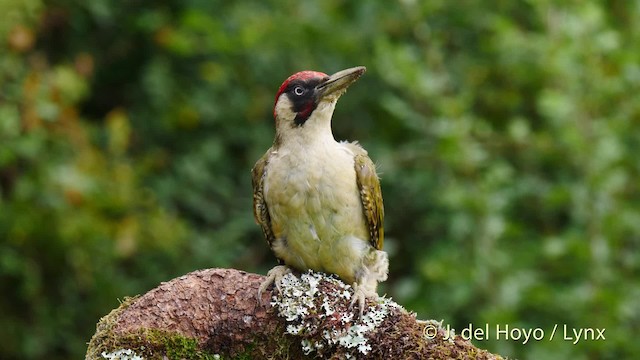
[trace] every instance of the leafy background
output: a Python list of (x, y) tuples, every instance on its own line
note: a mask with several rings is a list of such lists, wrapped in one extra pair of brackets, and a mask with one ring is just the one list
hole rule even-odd
[[(365, 64), (369, 71), (339, 103), (333, 124), (336, 139), (359, 139), (379, 165), (386, 208), (387, 250), (391, 256), (391, 277), (380, 289), (423, 318), (442, 319), (459, 331), (470, 324), (544, 330), (544, 341), (487, 340), (474, 343), (495, 352), (519, 359), (627, 359), (640, 357), (640, 221), (640, 21), (639, 1), (442, 1), (256, 1), (184, 0), (140, 1), (0, 0), (0, 357), (4, 359), (81, 359), (99, 318), (118, 305), (119, 298), (144, 292), (169, 279), (199, 268), (228, 267), (263, 273), (275, 263), (252, 217), (249, 170), (273, 139), (272, 96), (284, 78), (297, 70), (314, 69), (329, 72)], [(572, 343), (560, 337), (547, 341), (554, 324), (577, 328), (605, 328), (606, 340)]]

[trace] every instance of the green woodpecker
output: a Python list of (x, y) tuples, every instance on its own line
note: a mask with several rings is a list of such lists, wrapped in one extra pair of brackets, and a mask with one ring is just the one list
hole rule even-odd
[(366, 297), (377, 297), (376, 289), (378, 282), (386, 280), (388, 269), (388, 256), (383, 250), (383, 203), (379, 181), (374, 164), (360, 145), (355, 142), (337, 142), (332, 134), (331, 119), (338, 99), (365, 71), (366, 67), (354, 67), (330, 75), (313, 71), (298, 72), (284, 81), (276, 95), (274, 113), (276, 132), (273, 145), (258, 161), (252, 170), (252, 180), (254, 195), (254, 215), (280, 265), (270, 270), (258, 293), (259, 300), (263, 291), (275, 281), (277, 288), (279, 279), (293, 268), (299, 271), (313, 270), (336, 274), (343, 280), (353, 285), (355, 292), (351, 305), (357, 302), (362, 313)]

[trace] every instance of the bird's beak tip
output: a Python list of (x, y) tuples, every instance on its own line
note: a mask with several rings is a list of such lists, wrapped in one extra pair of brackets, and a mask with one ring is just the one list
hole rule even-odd
[(362, 66), (358, 66), (339, 71), (326, 78), (327, 79), (318, 85), (317, 89), (323, 97), (335, 93), (341, 94), (354, 82), (363, 74), (366, 72), (366, 67)]

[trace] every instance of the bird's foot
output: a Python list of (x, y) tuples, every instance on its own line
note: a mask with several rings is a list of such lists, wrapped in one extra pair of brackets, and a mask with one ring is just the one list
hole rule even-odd
[(280, 281), (286, 274), (291, 273), (291, 269), (284, 265), (278, 265), (271, 269), (267, 274), (266, 278), (259, 287), (258, 292), (258, 300), (261, 306), (262, 304), (262, 294), (271, 284), (275, 283), (276, 288), (279, 293), (281, 292)]
[(350, 306), (351, 309), (357, 301), (359, 308), (359, 316), (361, 319), (364, 311), (365, 303), (366, 298), (370, 298), (377, 299), (378, 295), (376, 292), (366, 288), (358, 283), (355, 283), (351, 286), (354, 288), (354, 292)]

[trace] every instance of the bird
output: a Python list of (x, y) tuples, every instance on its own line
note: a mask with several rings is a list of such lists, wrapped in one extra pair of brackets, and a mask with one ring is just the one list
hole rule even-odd
[(339, 71), (331, 75), (316, 71), (303, 71), (293, 74), (284, 81), (277, 92), (274, 105), (275, 133), (273, 144), (252, 168), (253, 204), (254, 216), (279, 264), (269, 271), (265, 281), (259, 286), (258, 297), (274, 282), (278, 291), (280, 279), (293, 269), (302, 272), (310, 270), (334, 274), (354, 288), (350, 307), (357, 303), (362, 316), (366, 298), (377, 298), (377, 284), (387, 279), (389, 262), (387, 253), (382, 250), (384, 239), (384, 210), (380, 184), (375, 165), (364, 148), (356, 142), (336, 141), (332, 132), (331, 121), (337, 101), (366, 70), (363, 65)]

